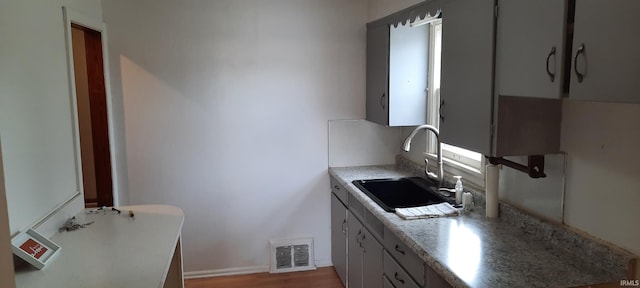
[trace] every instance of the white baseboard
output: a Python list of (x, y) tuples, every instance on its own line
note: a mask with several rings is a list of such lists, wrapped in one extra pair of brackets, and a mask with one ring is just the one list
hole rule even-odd
[(241, 275), (258, 273), (269, 272), (269, 265), (263, 266), (256, 266), (244, 267), (230, 268), (210, 270), (199, 271), (185, 272), (183, 277), (186, 279), (205, 278), (212, 277), (229, 276), (234, 275)]
[[(270, 272), (270, 268), (267, 264), (267, 266), (257, 266), (243, 267), (209, 270), (198, 271), (184, 272), (184, 279), (192, 279), (203, 278), (216, 277), (237, 275), (241, 275)], [(329, 260), (321, 260), (315, 262), (316, 267), (326, 267), (333, 266), (332, 262)]]
[(316, 260), (315, 264), (317, 268), (318, 267), (326, 267), (333, 266), (333, 262), (332, 264), (331, 260)]

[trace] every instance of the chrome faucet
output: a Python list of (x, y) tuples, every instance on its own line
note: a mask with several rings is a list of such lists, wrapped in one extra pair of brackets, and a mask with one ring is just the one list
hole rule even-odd
[(428, 159), (425, 159), (425, 172), (427, 176), (434, 178), (438, 181), (438, 185), (442, 186), (444, 178), (443, 177), (443, 164), (442, 157), (441, 142), (439, 136), (439, 132), (437, 128), (433, 126), (429, 125), (422, 125), (415, 128), (409, 135), (405, 140), (402, 149), (407, 152), (411, 149), (410, 148), (411, 142), (413, 138), (419, 130), (425, 129), (433, 132), (436, 137), (437, 145), (437, 153), (438, 169), (437, 174), (430, 172), (428, 166)]

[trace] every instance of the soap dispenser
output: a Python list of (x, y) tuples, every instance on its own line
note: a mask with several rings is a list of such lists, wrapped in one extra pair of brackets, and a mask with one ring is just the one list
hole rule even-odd
[(455, 176), (453, 177), (457, 179), (455, 186), (455, 198), (456, 204), (460, 204), (462, 203), (463, 187), (462, 180), (461, 182), (462, 176)]

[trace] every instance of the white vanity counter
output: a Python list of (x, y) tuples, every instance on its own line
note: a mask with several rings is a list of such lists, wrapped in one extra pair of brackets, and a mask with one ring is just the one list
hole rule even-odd
[[(183, 211), (177, 207), (161, 205), (120, 206), (121, 214), (116, 214), (112, 211), (96, 214), (86, 214), (82, 212), (77, 215), (78, 223), (82, 224), (94, 221), (94, 223), (75, 231), (57, 233), (50, 239), (62, 248), (58, 256), (41, 271), (27, 265), (16, 269), (16, 287), (22, 288), (51, 287), (82, 287), (87, 288), (118, 287), (156, 288), (161, 287), (183, 287), (181, 241), (180, 237), (184, 218)], [(133, 211), (135, 217), (131, 218), (128, 214), (129, 209)]]

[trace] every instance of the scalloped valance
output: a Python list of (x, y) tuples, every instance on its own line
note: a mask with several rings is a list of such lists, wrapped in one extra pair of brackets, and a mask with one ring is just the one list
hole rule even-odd
[(425, 1), (425, 2), (418, 4), (385, 17), (385, 22), (395, 27), (399, 24), (404, 25), (418, 21), (424, 20), (426, 18), (441, 18), (441, 6), (436, 4), (443, 1)]

